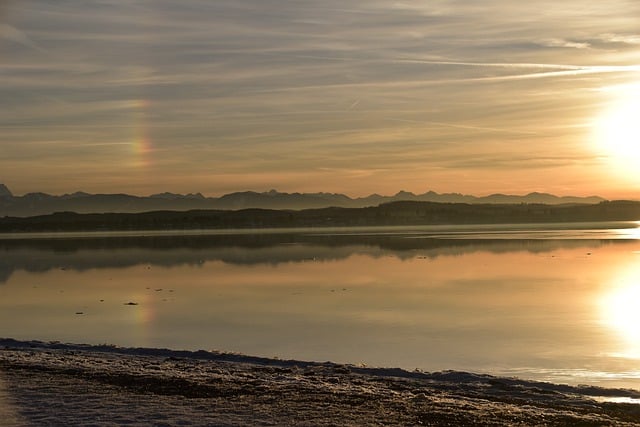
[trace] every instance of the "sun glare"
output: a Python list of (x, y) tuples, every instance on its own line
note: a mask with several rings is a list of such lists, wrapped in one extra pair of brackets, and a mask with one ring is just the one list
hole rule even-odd
[(615, 332), (626, 342), (626, 349), (620, 353), (626, 357), (640, 358), (640, 319), (640, 310), (638, 310), (638, 304), (640, 300), (640, 270), (636, 269), (632, 269), (626, 275), (619, 277), (610, 292), (601, 299), (601, 304), (604, 323)]
[(611, 162), (612, 167), (629, 178), (640, 179), (640, 133), (640, 83), (632, 86), (626, 86), (622, 89), (618, 87), (613, 93), (615, 98), (602, 113), (595, 123), (594, 136), (596, 149)]

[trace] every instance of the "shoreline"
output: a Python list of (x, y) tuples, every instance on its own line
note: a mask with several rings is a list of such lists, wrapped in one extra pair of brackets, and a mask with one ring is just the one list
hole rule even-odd
[(102, 213), (79, 213), (72, 211), (62, 211), (34, 216), (5, 216), (0, 219), (0, 232), (9, 234), (23, 232), (135, 231), (220, 229), (268, 229), (382, 226), (411, 226), (501, 224), (612, 222), (622, 221), (635, 222), (640, 216), (640, 201), (602, 201), (594, 205), (572, 204), (564, 205), (528, 204), (481, 204), (398, 201), (360, 208), (334, 207), (296, 210), (251, 208), (236, 210), (218, 210), (212, 209), (179, 211), (163, 210), (132, 212), (109, 211)]
[(5, 420), (17, 420), (13, 425), (120, 425), (382, 425), (595, 425), (619, 425), (640, 426), (640, 403), (615, 403), (615, 401), (640, 402), (640, 391), (589, 386), (572, 386), (452, 371), (429, 373), (390, 368), (374, 368), (331, 363), (273, 359), (215, 352), (68, 344), (0, 339), (0, 412)]

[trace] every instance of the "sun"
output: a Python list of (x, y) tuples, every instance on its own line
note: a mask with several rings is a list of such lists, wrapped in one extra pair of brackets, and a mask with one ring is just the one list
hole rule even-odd
[(619, 88), (613, 92), (615, 99), (603, 111), (596, 121), (594, 128), (594, 141), (596, 150), (612, 164), (620, 173), (640, 178), (640, 83), (632, 86), (625, 86), (623, 90)]

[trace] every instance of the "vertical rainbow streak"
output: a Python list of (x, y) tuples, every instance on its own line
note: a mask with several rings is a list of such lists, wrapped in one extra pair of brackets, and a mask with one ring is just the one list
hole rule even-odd
[(132, 316), (131, 321), (131, 327), (132, 337), (135, 343), (135, 346), (150, 347), (157, 345), (153, 340), (155, 325), (156, 314), (155, 307), (155, 301), (148, 291), (135, 295), (133, 300), (138, 303), (138, 306), (130, 307)]
[(140, 339), (143, 346), (154, 346), (157, 344), (153, 342), (153, 331), (155, 328), (155, 302), (150, 294), (148, 292), (142, 299), (140, 309), (138, 313), (137, 323), (139, 328)]
[(132, 145), (134, 153), (134, 163), (139, 166), (149, 166), (151, 162), (150, 156), (152, 149), (152, 141), (149, 132), (149, 128), (147, 120), (147, 114), (149, 106), (149, 101), (142, 99), (134, 101), (133, 105), (134, 113), (133, 111), (134, 121), (133, 126), (134, 132), (132, 141)]

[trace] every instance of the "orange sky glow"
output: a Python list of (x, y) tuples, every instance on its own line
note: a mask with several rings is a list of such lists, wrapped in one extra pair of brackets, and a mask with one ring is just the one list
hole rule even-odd
[(513, 2), (508, 0), (404, 2), (349, 0), (316, 2), (244, 0), (230, 2), (170, 1), (64, 1), (27, 0), (0, 4), (0, 180), (16, 194), (38, 191), (60, 194), (77, 191), (139, 194), (200, 192), (211, 197), (237, 191), (340, 192), (352, 196), (434, 191), (482, 195), (497, 193), (524, 194), (535, 191), (564, 195), (640, 199), (640, 58), (640, 2), (628, 0), (601, 2), (567, 1)]

